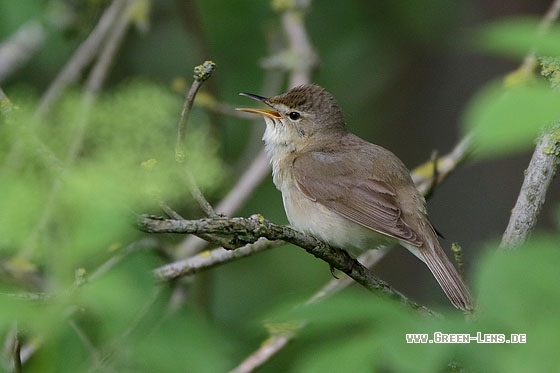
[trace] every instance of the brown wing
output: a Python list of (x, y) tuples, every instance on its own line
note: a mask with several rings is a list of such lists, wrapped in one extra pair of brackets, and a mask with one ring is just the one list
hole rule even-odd
[[(298, 187), (308, 198), (322, 204), (343, 216), (365, 227), (394, 238), (405, 241), (415, 246), (422, 246), (422, 240), (403, 220), (401, 216), (401, 210), (397, 201), (395, 189), (385, 182), (371, 177), (363, 179), (368, 173), (366, 169), (367, 165), (360, 162), (349, 162), (346, 154), (323, 152), (310, 152), (295, 159), (293, 166), (294, 174)], [(373, 162), (375, 159), (369, 159), (367, 163)], [(324, 175), (330, 175), (327, 180)], [(361, 182), (355, 183), (356, 179)]]
[[(343, 216), (365, 227), (405, 242), (408, 249), (424, 261), (452, 303), (458, 308), (464, 310), (471, 309), (475, 306), (469, 291), (462, 279), (441, 248), (437, 240), (436, 234), (427, 218), (416, 221), (414, 227), (427, 235), (421, 238), (413, 228), (404, 221), (401, 207), (397, 198), (397, 192), (392, 185), (403, 190), (414, 191), (414, 187), (405, 167), (393, 154), (382, 148), (364, 141), (352, 135), (342, 140), (352, 143), (363, 157), (359, 159), (354, 158), (350, 161), (348, 153), (341, 152), (310, 152), (295, 159), (293, 169), (296, 182), (301, 191), (310, 199), (322, 204)], [(375, 161), (380, 157), (384, 159), (385, 168)], [(391, 177), (391, 184), (381, 179)], [(389, 169), (397, 171), (389, 175)], [(419, 208), (420, 216), (424, 214)], [(373, 178), (373, 174), (381, 176)]]

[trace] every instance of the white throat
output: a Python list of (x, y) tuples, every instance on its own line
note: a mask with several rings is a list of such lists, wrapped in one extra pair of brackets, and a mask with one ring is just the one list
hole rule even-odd
[(272, 166), (273, 176), (273, 180), (277, 188), (281, 190), (282, 188), (281, 184), (282, 184), (283, 175), (279, 175), (280, 164), (285, 158), (288, 155), (294, 152), (296, 148), (288, 130), (280, 121), (265, 116), (266, 128), (262, 138), (265, 144), (265, 151), (269, 159)]

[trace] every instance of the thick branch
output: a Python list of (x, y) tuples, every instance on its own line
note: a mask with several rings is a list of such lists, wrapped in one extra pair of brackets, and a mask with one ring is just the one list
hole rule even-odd
[[(554, 176), (559, 162), (560, 146), (560, 130), (557, 123), (554, 129), (543, 134), (539, 139), (529, 165), (525, 173), (525, 178), (515, 205), (512, 211), (508, 225), (503, 235), (500, 247), (504, 249), (514, 249), (523, 244), (527, 239), (536, 224), (538, 214), (545, 201), (547, 191)], [(560, 16), (560, 0), (554, 0), (539, 25), (539, 33), (546, 33), (551, 26)], [(533, 71), (536, 65), (536, 53), (533, 49), (525, 58), (521, 66), (518, 70)]]
[(501, 247), (507, 249), (514, 249), (525, 242), (536, 224), (538, 214), (545, 201), (546, 193), (555, 174), (559, 162), (560, 146), (560, 142), (558, 136), (558, 129), (544, 134), (540, 139), (537, 145), (525, 174), (525, 178), (506, 230), (502, 238)]
[[(275, 225), (258, 215), (247, 218), (222, 218), (191, 220), (180, 220), (166, 219), (150, 216), (141, 216), (138, 221), (139, 228), (145, 232), (154, 233), (187, 233), (191, 234), (210, 233), (218, 233), (231, 235), (242, 241), (249, 243), (256, 242), (261, 236), (271, 240), (283, 240), (303, 248), (312, 255), (329, 263), (332, 267), (340, 270), (368, 289), (400, 301), (415, 309), (428, 313), (433, 314), (430, 310), (412, 301), (383, 281), (376, 277), (365, 267), (342, 250), (330, 246), (312, 237), (299, 232), (289, 227)], [(172, 277), (164, 280), (170, 280), (176, 277)]]

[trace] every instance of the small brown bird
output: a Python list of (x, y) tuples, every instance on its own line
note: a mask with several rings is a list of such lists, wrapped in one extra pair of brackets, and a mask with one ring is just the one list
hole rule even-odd
[(428, 219), (425, 200), (415, 187), (408, 170), (397, 156), (380, 146), (367, 142), (348, 131), (340, 108), (332, 95), (317, 85), (303, 85), (294, 88), (284, 94), (268, 98), (246, 93), (241, 94), (260, 101), (273, 109), (237, 109), (247, 112), (263, 115), (266, 123), (266, 128), (263, 138), (266, 152), (271, 161), (273, 172), (273, 181), (282, 194), (284, 207), (290, 223), (293, 227), (335, 246), (355, 252), (370, 249), (388, 241), (397, 241), (426, 264), (453, 305), (462, 310), (473, 309), (473, 302), (469, 290), (439, 244), (435, 230)]

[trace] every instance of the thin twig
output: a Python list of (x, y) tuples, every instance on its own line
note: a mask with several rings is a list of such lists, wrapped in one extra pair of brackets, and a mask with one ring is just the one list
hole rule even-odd
[[(99, 21), (86, 40), (80, 46), (69, 61), (60, 72), (43, 95), (36, 110), (36, 117), (39, 118), (46, 116), (53, 106), (56, 101), (60, 98), (66, 88), (71, 84), (77, 80), (82, 72), (90, 63), (101, 50), (101, 46), (112, 29), (115, 23), (121, 14), (129, 0), (114, 0), (110, 6), (104, 12)], [(31, 142), (31, 145), (27, 148), (36, 150), (40, 156), (50, 168), (60, 173), (64, 170), (64, 166), (46, 145), (44, 145), (32, 131), (36, 126), (27, 131), (25, 139)], [(5, 165), (15, 164), (19, 160), (22, 149), (22, 141), (16, 141), (6, 158)], [(38, 125), (42, 121), (37, 121)]]
[(106, 41), (97, 61), (90, 74), (86, 83), (86, 92), (98, 94), (108, 74), (108, 72), (115, 58), (116, 54), (133, 19), (132, 18), (128, 11), (133, 5), (134, 0), (128, 0), (128, 6), (120, 15), (117, 19), (114, 27), (111, 33), (107, 37)]
[(217, 210), (227, 215), (231, 215), (243, 205), (255, 189), (269, 173), (270, 169), (270, 165), (263, 148), (255, 157), (254, 162), (250, 165), (230, 192), (217, 206)]
[[(229, 192), (218, 204), (214, 210), (225, 216), (230, 216), (235, 214), (244, 204), (254, 191), (270, 173), (270, 164), (263, 148), (255, 155), (252, 162), (245, 170), (234, 186)], [(189, 257), (201, 251), (208, 243), (205, 239), (200, 239), (196, 236), (188, 236), (178, 245), (177, 250), (178, 257)]]
[[(24, 145), (32, 152), (36, 155), (36, 158), (43, 161), (45, 168), (53, 172), (57, 177), (63, 177), (64, 166), (62, 162), (37, 136), (37, 135), (30, 126), (18, 126), (15, 128), (19, 131), (14, 139), (14, 144), (4, 159), (2, 167), (4, 170), (9, 168), (14, 169), (18, 168), (19, 155)], [(13, 114), (18, 108), (13, 104), (0, 86), (0, 116), (5, 122), (9, 123), (13, 121)]]
[(197, 96), (201, 99), (197, 102), (197, 106), (214, 113), (221, 115), (242, 119), (250, 120), (254, 120), (254, 114), (246, 113), (235, 109), (237, 107), (230, 104), (222, 103), (218, 101), (213, 97), (208, 94), (201, 95), (205, 92), (202, 92)]
[[(307, 305), (316, 303), (334, 295), (349, 286), (355, 283), (353, 279), (347, 276), (338, 279), (334, 278), (332, 279), (310, 298), (304, 303)], [(358, 257), (357, 260), (363, 265), (368, 268), (372, 268), (376, 264), (388, 253), (390, 248), (386, 246), (381, 246), (375, 249), (369, 250)]]
[(148, 237), (131, 243), (114, 255), (101, 265), (87, 277), (87, 282), (91, 282), (95, 281), (117, 265), (124, 259), (134, 253), (140, 250), (145, 249), (153, 248), (157, 247), (158, 243), (156, 239), (150, 238)]
[(76, 334), (88, 352), (92, 359), (94, 364), (99, 364), (101, 361), (101, 355), (94, 344), (83, 329), (77, 324), (75, 320), (69, 318), (68, 322), (71, 328)]
[(32, 20), (25, 23), (12, 35), (0, 44), (0, 83), (2, 82), (14, 72), (32, 58), (34, 54), (38, 51), (43, 44), (45, 39), (45, 29), (40, 21), (36, 20)]
[(472, 136), (466, 136), (458, 142), (450, 152), (436, 159), (432, 159), (420, 165), (413, 170), (411, 174), (417, 189), (426, 196), (430, 191), (432, 189), (443, 182), (452, 172), (456, 170), (458, 166), (464, 162), (471, 153), (472, 149)]
[[(210, 61), (206, 61), (201, 65), (194, 67), (194, 80), (186, 96), (177, 126), (177, 134), (175, 150), (175, 158), (178, 163), (182, 164), (186, 158), (186, 129), (190, 112), (197, 93), (200, 88), (205, 81), (210, 78), (216, 66), (214, 62)], [(187, 178), (191, 194), (208, 217), (217, 217), (218, 215), (204, 196), (198, 187), (191, 172), (186, 170)]]
[(302, 15), (305, 9), (293, 7), (287, 10), (282, 16), (282, 24), (291, 49), (295, 55), (295, 65), (292, 72), (289, 83), (290, 87), (294, 87), (300, 85), (309, 83), (312, 72), (318, 66), (318, 58), (312, 46), (306, 31)]
[(18, 332), (17, 331), (15, 334), (13, 345), (13, 356), (14, 372), (17, 373), (21, 373), (22, 371), (21, 347), (21, 343)]
[[(271, 332), (268, 338), (260, 344), (259, 348), (252, 353), (240, 364), (229, 373), (248, 373), (254, 371), (280, 352), (294, 339), (296, 338), (299, 330), (306, 326), (301, 323), (298, 327), (291, 330), (286, 330)], [(340, 279), (333, 279), (326, 284), (322, 288), (303, 304), (303, 306), (309, 305), (323, 300), (337, 293), (355, 282), (349, 277), (346, 276)], [(370, 250), (359, 257), (358, 261), (371, 269), (384, 255), (387, 250), (384, 246), (376, 250)]]
[(114, 0), (111, 4), (105, 11), (97, 24), (88, 37), (80, 46), (66, 65), (49, 87), (41, 99), (37, 109), (37, 115), (41, 117), (46, 115), (55, 102), (69, 85), (78, 79), (81, 73), (85, 68), (94, 58), (99, 53), (100, 47), (127, 3), (127, 0)]
[(60, 6), (54, 7), (50, 7), (46, 13), (35, 19), (28, 21), (18, 28), (19, 29), (0, 43), (0, 84), (29, 61), (45, 46), (45, 42), (53, 31), (61, 32), (67, 30), (74, 25), (78, 18), (74, 12), (67, 9), (71, 6), (64, 4), (59, 4)]
[[(82, 147), (89, 119), (89, 112), (106, 77), (112, 61), (125, 35), (131, 20), (131, 18), (127, 11), (133, 2), (129, 0), (124, 1), (129, 6), (119, 12), (117, 20), (110, 18), (116, 22), (112, 30), (113, 32), (108, 35), (104, 46), (100, 52), (100, 56), (93, 68), (87, 81), (84, 91), (84, 95), (82, 103), (84, 112), (76, 127), (77, 127), (68, 151), (65, 162), (66, 169), (71, 169)], [(38, 222), (32, 231), (28, 238), (27, 242), (21, 256), (29, 256), (35, 248), (37, 240), (40, 234), (44, 230), (51, 218), (54, 208), (62, 183), (61, 178), (54, 181), (48, 195), (46, 203)]]
[(283, 32), (288, 44), (287, 50), (281, 51), (268, 57), (262, 62), (262, 66), (266, 69), (272, 69), (286, 70), (290, 71), (289, 87), (292, 87), (309, 83), (313, 71), (318, 65), (319, 60), (310, 41), (304, 24), (305, 15), (311, 4), (311, 0), (301, 0), (303, 1), (283, 2), (275, 2), (275, 9), (281, 13), (281, 20)]
[[(291, 87), (311, 82), (311, 74), (318, 65), (319, 60), (307, 35), (303, 16), (306, 10), (310, 5), (310, 1), (303, 1), (294, 4), (287, 9), (283, 9), (282, 18), (283, 31), (288, 42), (289, 48), (294, 54), (294, 63), (290, 68), (291, 72), (288, 83)], [(232, 215), (241, 207), (270, 171), (270, 166), (263, 147), (234, 187), (218, 205), (215, 210), (226, 215)], [(207, 242), (191, 236), (184, 240), (180, 245), (179, 252), (182, 256), (189, 256), (203, 249)]]
[(175, 151), (176, 159), (182, 162), (185, 158), (185, 149), (186, 132), (187, 120), (197, 92), (202, 85), (204, 81), (203, 80), (195, 79), (186, 95), (178, 123), (177, 128), (176, 144)]
[(153, 271), (154, 276), (161, 280), (192, 275), (216, 266), (225, 264), (241, 258), (251, 256), (255, 254), (283, 244), (285, 243), (279, 240), (271, 241), (265, 238), (260, 238), (254, 243), (247, 244), (234, 250), (227, 250), (222, 247), (196, 255), (180, 261), (174, 262), (158, 268)]
[(185, 158), (185, 150), (186, 130), (187, 122), (194, 100), (199, 89), (206, 80), (211, 76), (213, 71), (215, 68), (215, 64), (211, 61), (205, 61), (202, 65), (196, 66), (194, 70), (194, 81), (186, 95), (177, 128), (177, 137), (176, 141), (175, 154), (177, 161), (182, 162)]
[[(546, 33), (548, 30), (557, 19), (560, 14), (560, 0), (554, 0), (543, 17), (538, 27), (538, 32), (542, 34)], [(534, 70), (537, 65), (537, 51), (533, 48), (524, 58), (522, 63), (516, 71), (520, 71), (528, 74), (534, 71)]]
[(560, 15), (560, 0), (554, 0), (554, 1), (549, 8), (545, 14), (539, 26), (540, 31), (542, 32), (546, 32), (558, 18)]
[(194, 177), (190, 171), (187, 171), (187, 178), (191, 194), (195, 200), (196, 200), (203, 211), (208, 217), (218, 217), (219, 215), (214, 209), (205, 197), (199, 188), (194, 179)]
[(164, 201), (160, 201), (160, 207), (163, 212), (169, 217), (175, 219), (183, 219), (183, 218), (179, 213), (174, 210)]
[(295, 336), (295, 331), (288, 331), (282, 333), (272, 334), (262, 343), (258, 349), (247, 357), (243, 362), (229, 372), (231, 373), (248, 373), (253, 372), (267, 362), (293, 340)]
[[(131, 18), (125, 8), (115, 23), (113, 30), (107, 37), (98, 59), (91, 72), (85, 84), (83, 105), (85, 114), (82, 116), (68, 154), (66, 165), (70, 167), (73, 163), (82, 147), (89, 119), (89, 112), (108, 74), (109, 69), (116, 55), (116, 53), (123, 40), (127, 30), (131, 22)], [(132, 2), (128, 0), (130, 8)]]

